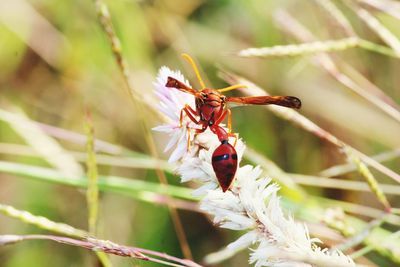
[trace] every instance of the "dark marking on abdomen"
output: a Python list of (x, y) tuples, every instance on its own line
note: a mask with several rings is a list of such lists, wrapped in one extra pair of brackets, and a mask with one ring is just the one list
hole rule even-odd
[(220, 155), (212, 157), (212, 161), (216, 162), (218, 161), (225, 160), (229, 159), (229, 154), (223, 154), (221, 155)]

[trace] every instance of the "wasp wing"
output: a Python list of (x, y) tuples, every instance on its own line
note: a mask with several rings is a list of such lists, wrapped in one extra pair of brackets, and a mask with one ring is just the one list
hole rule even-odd
[(282, 106), (286, 107), (299, 109), (301, 106), (301, 101), (297, 97), (289, 96), (256, 96), (252, 97), (227, 97), (226, 102), (228, 102), (241, 105), (268, 105), (270, 104)]
[(188, 86), (182, 82), (174, 78), (169, 76), (167, 82), (165, 86), (171, 88), (175, 88), (183, 92), (188, 93), (194, 95), (196, 94), (196, 90)]

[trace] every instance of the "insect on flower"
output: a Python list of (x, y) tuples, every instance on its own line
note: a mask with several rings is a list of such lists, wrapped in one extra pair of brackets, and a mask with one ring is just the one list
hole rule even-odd
[[(226, 192), (230, 187), (234, 179), (237, 168), (237, 154), (234, 147), (238, 138), (232, 131), (231, 112), (227, 105), (229, 103), (233, 103), (241, 105), (263, 105), (272, 104), (286, 107), (299, 109), (301, 106), (301, 100), (292, 96), (265, 96), (243, 97), (227, 97), (221, 93), (240, 88), (244, 88), (247, 86), (239, 84), (220, 89), (207, 88), (203, 81), (196, 65), (192, 58), (186, 54), (182, 54), (183, 58), (189, 62), (192, 67), (201, 86), (201, 90), (196, 90), (188, 86), (182, 82), (172, 77), (169, 77), (165, 86), (171, 88), (175, 88), (183, 92), (193, 95), (195, 98), (195, 110), (188, 103), (182, 109), (180, 113), (180, 126), (181, 128), (184, 114), (194, 123), (202, 127), (194, 129), (196, 135), (203, 132), (208, 128), (216, 135), (221, 143), (214, 151), (212, 157), (212, 164), (213, 168), (223, 192)], [(228, 132), (219, 125), (228, 116)], [(235, 138), (234, 145), (229, 144), (229, 137)], [(188, 150), (190, 145), (190, 129), (188, 129)]]

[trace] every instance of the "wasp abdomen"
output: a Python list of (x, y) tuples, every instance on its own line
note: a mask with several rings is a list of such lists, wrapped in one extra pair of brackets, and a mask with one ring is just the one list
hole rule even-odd
[(237, 168), (237, 154), (235, 148), (226, 141), (223, 141), (219, 147), (217, 147), (212, 156), (212, 164), (213, 168), (223, 192), (226, 192), (230, 187), (234, 179)]

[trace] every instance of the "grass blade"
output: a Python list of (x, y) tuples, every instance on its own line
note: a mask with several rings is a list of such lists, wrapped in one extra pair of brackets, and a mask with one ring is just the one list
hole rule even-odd
[[(346, 153), (347, 157), (357, 161), (359, 165), (359, 171), (371, 186), (372, 191), (377, 197), (380, 202), (384, 205), (387, 210), (390, 206), (389, 204), (382, 195), (377, 182), (365, 164), (367, 164), (386, 174), (397, 182), (400, 182), (400, 175), (394, 172), (373, 159), (365, 155), (336, 137), (296, 111), (276, 106), (263, 106), (280, 117), (292, 122), (305, 130), (310, 132), (323, 139), (335, 145), (338, 149), (342, 150)], [(243, 78), (229, 73), (224, 73), (223, 77), (229, 84), (243, 84), (247, 85), (247, 89), (243, 92), (248, 95), (264, 95), (266, 92), (254, 84)]]
[(69, 225), (62, 223), (58, 223), (41, 216), (36, 216), (27, 211), (19, 210), (11, 206), (2, 204), (0, 202), (0, 213), (5, 215), (36, 226), (42, 229), (74, 237), (84, 238), (88, 236), (88, 232), (73, 227)]
[[(122, 75), (125, 83), (125, 88), (133, 104), (135, 111), (139, 116), (139, 123), (142, 129), (149, 152), (153, 157), (158, 157), (155, 143), (149, 129), (147, 119), (144, 114), (148, 111), (153, 111), (158, 113), (155, 108), (152, 101), (145, 101), (147, 98), (143, 93), (138, 91), (132, 82), (127, 62), (123, 55), (120, 41), (114, 29), (110, 14), (108, 10), (108, 6), (100, 0), (94, 0), (94, 2), (100, 24), (103, 30), (106, 34), (110, 43), (115, 60)], [(172, 203), (168, 207), (182, 251), (185, 257), (189, 259), (193, 258), (182, 223), (172, 201)], [(156, 173), (162, 185), (167, 185), (168, 183), (164, 172), (160, 169), (156, 169)]]
[(87, 153), (87, 158), (86, 163), (87, 169), (88, 185), (86, 194), (89, 213), (88, 219), (89, 231), (92, 235), (97, 235), (97, 226), (99, 193), (98, 190), (98, 175), (96, 159), (96, 155), (94, 149), (94, 128), (92, 119), (89, 111), (87, 111), (86, 116), (85, 124), (85, 128), (87, 136), (87, 147), (86, 145)]
[[(397, 107), (393, 106), (383, 99), (389, 98), (384, 92), (377, 87), (377, 86), (365, 83), (365, 82), (361, 85), (357, 83), (351, 78), (340, 70), (336, 63), (336, 61), (326, 53), (320, 53), (313, 58), (316, 64), (323, 67), (327, 73), (331, 75), (337, 81), (367, 100), (372, 104), (386, 113), (400, 123), (400, 112)], [(275, 19), (279, 27), (281, 28), (297, 39), (303, 42), (312, 42), (316, 39), (312, 33), (285, 10), (281, 10), (276, 13)], [(371, 42), (361, 41), (363, 47), (367, 46)], [(354, 73), (358, 73), (361, 76), (355, 69), (351, 69)], [(366, 90), (364, 87), (368, 86)], [(350, 66), (346, 67), (350, 69)]]
[[(111, 176), (99, 176), (98, 185), (100, 190), (106, 192), (110, 192), (122, 194), (141, 200), (147, 201), (150, 200), (144, 196), (149, 193), (153, 193), (165, 195), (193, 201), (198, 199), (191, 195), (191, 190), (186, 188), (170, 185), (161, 185), (158, 183), (154, 183), (140, 180), (136, 180), (123, 177)], [(0, 161), (0, 172), (8, 173), (25, 177), (28, 177), (40, 181), (48, 182), (82, 188), (87, 188), (87, 177), (83, 176), (74, 180), (70, 177), (62, 174), (52, 169), (17, 163), (4, 161)]]
[(0, 110), (0, 119), (9, 124), (19, 136), (23, 138), (26, 142), (28, 144), (51, 165), (64, 174), (73, 178), (81, 176), (84, 173), (82, 168), (69, 153), (68, 154), (57, 141), (49, 136), (39, 127), (22, 113), (14, 113), (1, 109)]
[[(95, 146), (94, 139), (94, 128), (92, 118), (89, 110), (87, 110), (86, 115), (85, 126), (87, 138), (87, 143), (86, 147), (87, 151), (87, 157), (86, 164), (87, 168), (88, 186), (86, 193), (87, 202), (88, 208), (88, 219), (89, 233), (94, 236), (97, 235), (97, 230), (98, 212), (99, 206), (98, 175), (96, 159), (96, 155), (94, 150)], [(112, 265), (106, 253), (101, 251), (95, 251), (96, 254), (99, 260), (104, 267), (111, 267)]]
[(366, 23), (370, 29), (374, 31), (379, 37), (395, 51), (398, 56), (400, 56), (400, 40), (387, 29), (378, 19), (373, 16), (370, 12), (363, 8), (346, 0), (345, 3), (356, 13), (358, 17)]
[[(355, 165), (351, 163), (346, 163), (348, 164), (345, 164), (333, 166), (324, 170), (319, 173), (320, 176), (328, 177), (332, 177), (342, 175), (347, 173), (353, 171), (357, 170)], [(370, 157), (379, 162), (388, 161), (400, 156), (400, 149), (396, 149), (391, 151), (381, 153), (377, 155)]]
[[(96, 161), (97, 165), (101, 165), (119, 167), (129, 168), (144, 169), (154, 169), (159, 168), (169, 173), (173, 173), (174, 165), (169, 163), (165, 160), (155, 159), (140, 153), (135, 153), (131, 156), (117, 156), (100, 154), (96, 155)], [(28, 146), (18, 144), (10, 143), (0, 143), (0, 154), (34, 157), (42, 157), (35, 150)], [(76, 151), (66, 150), (76, 161), (81, 162), (87, 162), (87, 153), (84, 153)], [(96, 143), (95, 146), (97, 148)]]
[[(311, 186), (312, 187), (329, 188), (346, 190), (357, 191), (363, 191), (368, 192), (371, 190), (367, 183), (360, 181), (352, 181), (343, 179), (320, 177), (322, 176), (316, 176), (297, 174), (289, 174), (295, 182), (301, 185)], [(385, 194), (400, 195), (400, 186), (398, 185), (384, 184), (380, 184), (380, 187)]]

